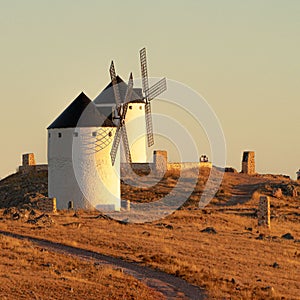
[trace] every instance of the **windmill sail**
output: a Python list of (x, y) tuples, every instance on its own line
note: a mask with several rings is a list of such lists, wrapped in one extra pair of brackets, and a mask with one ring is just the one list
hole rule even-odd
[(119, 88), (117, 81), (117, 78), (113, 61), (111, 62), (110, 71), (110, 75), (112, 83), (115, 99), (117, 105), (119, 105), (121, 102), (121, 100)]
[(142, 84), (143, 90), (147, 98), (149, 86), (148, 74), (147, 67), (146, 49), (147, 48), (144, 48), (140, 50), (140, 58), (141, 68)]
[[(112, 163), (112, 165), (114, 165), (119, 145), (120, 145), (120, 140), (122, 139), (123, 148), (125, 156), (126, 161), (127, 163), (131, 163), (132, 162), (130, 150), (125, 122), (125, 119), (128, 107), (128, 103), (131, 99), (133, 90), (133, 77), (131, 72), (129, 79), (126, 92), (125, 97), (123, 102), (121, 102), (121, 97), (118, 105), (117, 103), (117, 110), (119, 122), (116, 132), (112, 147), (110, 154)], [(119, 94), (119, 89), (117, 88), (113, 90), (116, 91), (115, 96)], [(113, 86), (117, 86), (114, 83)]]
[(144, 94), (145, 106), (145, 119), (146, 125), (147, 139), (148, 147), (151, 147), (154, 143), (153, 127), (150, 101), (162, 93), (167, 89), (166, 83), (166, 79), (164, 78), (151, 87), (149, 89), (149, 82), (147, 66), (146, 49), (147, 48), (144, 48), (140, 50), (141, 77), (142, 75), (142, 86)]

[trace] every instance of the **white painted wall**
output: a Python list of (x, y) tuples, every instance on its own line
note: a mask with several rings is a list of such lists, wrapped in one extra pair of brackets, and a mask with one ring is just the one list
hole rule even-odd
[(129, 143), (131, 147), (132, 162), (137, 163), (143, 163), (147, 162), (147, 158), (146, 147), (147, 147), (145, 118), (145, 103), (129, 103), (125, 121), (127, 130)]
[[(57, 197), (57, 209), (66, 209), (69, 201), (74, 201), (74, 208), (88, 209), (94, 207), (100, 210), (120, 210), (120, 178), (119, 176), (120, 162), (118, 155), (114, 167), (111, 165), (110, 152), (115, 131), (115, 128), (109, 127), (104, 127), (98, 128), (94, 127), (92, 128), (81, 128), (49, 129), (48, 144), (48, 189), (49, 197)], [(93, 132), (102, 132), (106, 138), (106, 144), (99, 143), (103, 148), (96, 152), (95, 147), (96, 137), (93, 136)], [(112, 137), (107, 136), (108, 132), (112, 132)], [(78, 133), (77, 137), (74, 136), (74, 131)], [(62, 137), (58, 137), (59, 133), (61, 133)]]

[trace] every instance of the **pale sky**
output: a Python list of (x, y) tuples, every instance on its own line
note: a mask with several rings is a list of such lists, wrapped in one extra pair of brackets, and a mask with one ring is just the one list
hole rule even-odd
[(146, 46), (148, 51), (149, 72), (151, 76), (165, 77), (184, 83), (202, 95), (215, 111), (222, 125), (227, 145), (227, 165), (239, 169), (243, 149), (256, 151), (257, 171), (263, 173), (276, 173), (287, 174), (295, 178), (295, 173), (300, 167), (300, 142), (298, 135), (300, 120), (300, 90), (300, 0), (226, 0), (144, 1), (54, 0), (0, 0), (0, 29), (1, 49), (0, 64), (1, 100), (0, 125), (1, 135), (0, 178), (12, 173), (21, 162), (21, 153), (34, 152), (38, 163), (46, 163), (47, 135), (46, 128), (82, 90), (93, 100), (109, 81), (108, 69), (111, 59), (115, 61), (118, 73), (125, 79), (132, 70), (135, 77), (140, 76), (138, 54), (139, 49)]

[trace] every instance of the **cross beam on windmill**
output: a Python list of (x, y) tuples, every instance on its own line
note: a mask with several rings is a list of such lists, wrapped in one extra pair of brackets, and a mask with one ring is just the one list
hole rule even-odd
[(147, 48), (144, 48), (140, 50), (141, 75), (142, 79), (142, 87), (144, 96), (145, 106), (145, 117), (146, 125), (147, 139), (148, 147), (150, 147), (154, 144), (153, 127), (151, 109), (150, 101), (152, 100), (161, 94), (167, 89), (166, 82), (166, 78), (164, 78), (159, 81), (155, 84), (149, 88), (149, 83), (147, 66), (146, 49)]
[(121, 138), (124, 147), (125, 157), (127, 163), (132, 163), (131, 157), (130, 150), (127, 133), (125, 122), (125, 119), (128, 107), (128, 104), (132, 97), (133, 85), (133, 77), (131, 72), (129, 78), (125, 98), (121, 102), (120, 90), (117, 82), (117, 78), (113, 61), (112, 60), (110, 68), (110, 75), (112, 83), (116, 105), (116, 110), (117, 114), (114, 118), (119, 120), (110, 154), (112, 163), (114, 165)]

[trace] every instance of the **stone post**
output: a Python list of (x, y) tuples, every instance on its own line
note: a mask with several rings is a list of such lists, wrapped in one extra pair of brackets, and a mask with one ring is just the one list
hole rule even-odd
[(242, 173), (248, 174), (250, 175), (255, 174), (255, 152), (253, 151), (246, 151), (243, 153), (242, 164)]
[(22, 157), (22, 165), (23, 167), (32, 166), (36, 165), (35, 160), (34, 153), (26, 153), (28, 154), (23, 154)]
[(258, 210), (258, 226), (265, 226), (268, 228), (270, 228), (270, 201), (268, 196), (260, 196)]
[(126, 200), (125, 206), (125, 210), (128, 211), (130, 211), (130, 200)]
[(156, 149), (153, 153), (153, 157), (154, 169), (155, 171), (164, 174), (167, 170), (167, 165), (168, 161), (167, 156), (167, 151), (157, 150)]

